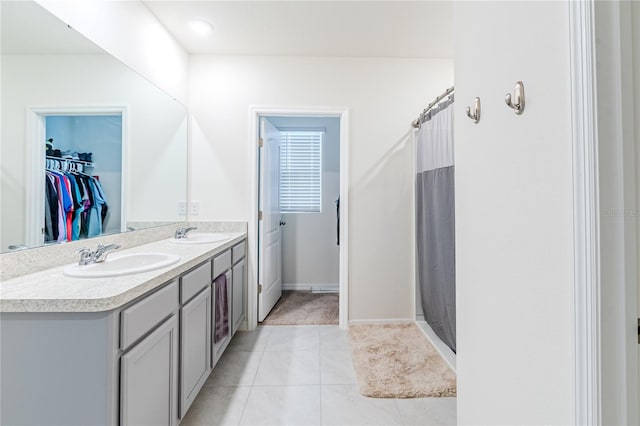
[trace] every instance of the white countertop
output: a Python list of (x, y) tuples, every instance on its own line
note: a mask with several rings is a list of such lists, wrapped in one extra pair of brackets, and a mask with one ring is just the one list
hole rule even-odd
[(168, 239), (116, 251), (123, 254), (146, 252), (171, 253), (181, 256), (178, 263), (152, 271), (129, 275), (103, 278), (73, 278), (63, 274), (64, 265), (0, 282), (0, 312), (97, 312), (108, 311), (120, 307), (136, 298), (173, 279), (215, 255), (236, 244), (246, 237), (246, 233), (228, 233), (232, 238), (223, 242), (204, 244), (181, 245), (170, 243)]

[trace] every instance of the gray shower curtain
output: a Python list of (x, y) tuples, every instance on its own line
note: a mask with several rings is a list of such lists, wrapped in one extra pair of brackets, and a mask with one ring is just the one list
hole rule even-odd
[(453, 132), (453, 98), (431, 111), (416, 134), (416, 150), (417, 168), (416, 185), (417, 277), (425, 319), (437, 335), (455, 352), (456, 348), (455, 266), (455, 222)]

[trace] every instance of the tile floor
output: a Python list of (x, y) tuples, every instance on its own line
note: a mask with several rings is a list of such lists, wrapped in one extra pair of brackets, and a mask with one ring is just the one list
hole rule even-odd
[(232, 341), (182, 422), (180, 426), (237, 425), (448, 425), (456, 425), (456, 398), (396, 399), (377, 399), (364, 397), (359, 394), (350, 354), (347, 333), (336, 326), (262, 326), (253, 332), (238, 332)]

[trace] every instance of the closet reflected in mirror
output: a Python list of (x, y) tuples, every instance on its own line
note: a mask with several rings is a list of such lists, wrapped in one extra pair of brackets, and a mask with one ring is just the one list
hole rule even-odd
[(46, 143), (44, 214), (44, 243), (72, 241), (120, 232), (124, 225), (122, 218), (122, 161), (127, 152), (123, 149), (122, 114), (106, 115), (47, 115), (44, 120)]
[(32, 1), (4, 2), (0, 3), (1, 11), (0, 33), (2, 69), (1, 77), (0, 182), (0, 252), (92, 237), (186, 220), (178, 211), (178, 203), (186, 201), (187, 131), (187, 109), (155, 86)]

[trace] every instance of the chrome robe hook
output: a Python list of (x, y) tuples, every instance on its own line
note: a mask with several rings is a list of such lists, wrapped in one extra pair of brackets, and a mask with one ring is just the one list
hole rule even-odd
[(480, 119), (481, 111), (480, 97), (476, 97), (474, 100), (474, 110), (473, 114), (471, 111), (471, 107), (466, 107), (466, 114), (469, 118), (473, 120), (474, 123), (478, 123)]
[(520, 115), (523, 111), (525, 106), (525, 101), (524, 86), (522, 81), (517, 81), (515, 87), (515, 94), (514, 92), (515, 101), (516, 102), (512, 103), (512, 96), (509, 92), (505, 96), (505, 102), (510, 108), (514, 109), (516, 114)]

